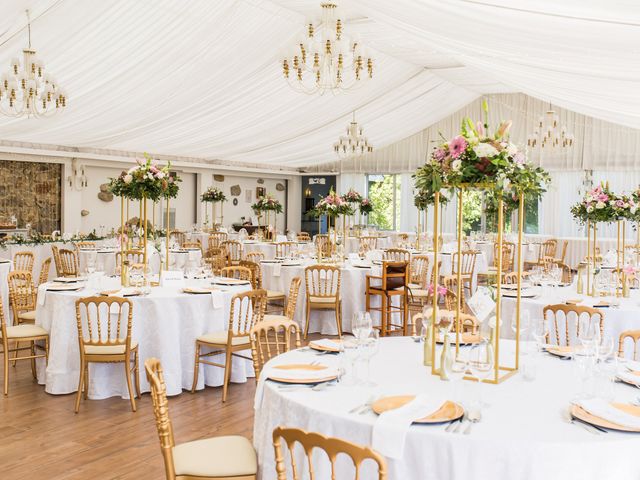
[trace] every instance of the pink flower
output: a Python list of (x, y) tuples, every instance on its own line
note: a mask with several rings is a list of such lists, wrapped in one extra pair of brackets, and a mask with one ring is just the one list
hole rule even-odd
[(631, 265), (627, 265), (622, 268), (624, 274), (630, 275), (635, 273), (635, 268)]
[(466, 149), (468, 144), (466, 140), (461, 136), (457, 136), (452, 139), (449, 143), (449, 150), (451, 154), (452, 158), (458, 158)]
[(597, 199), (600, 201), (604, 202), (608, 201), (609, 198), (607, 194), (603, 193), (600, 193)]
[(484, 130), (482, 122), (478, 121), (476, 124), (476, 130), (478, 134), (479, 137), (483, 137), (484, 135)]
[(442, 162), (446, 156), (446, 153), (444, 149), (442, 148), (438, 148), (434, 151), (433, 155), (434, 159), (435, 159), (440, 162)]
[(521, 152), (519, 152), (514, 155), (513, 159), (516, 164), (524, 164), (525, 160), (525, 155)]
[[(438, 285), (438, 295), (444, 295), (447, 293), (447, 289), (444, 286)], [(430, 284), (428, 288), (428, 290), (429, 294), (433, 294), (434, 288), (433, 284)]]
[(625, 204), (623, 200), (616, 200), (616, 207), (621, 208), (625, 207)]

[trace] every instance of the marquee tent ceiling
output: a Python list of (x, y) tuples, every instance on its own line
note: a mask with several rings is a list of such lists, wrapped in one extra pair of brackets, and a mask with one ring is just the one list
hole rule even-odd
[(64, 114), (46, 119), (0, 119), (0, 140), (165, 154), (294, 167), (326, 163), (334, 159), (331, 146), (344, 129), (354, 109), (373, 145), (380, 147), (399, 141), (452, 114), (484, 93), (523, 92), (580, 113), (640, 129), (640, 4), (632, 0), (602, 1), (449, 0), (346, 0), (341, 3), (347, 18), (347, 32), (357, 35), (371, 50), (377, 62), (374, 80), (359, 90), (342, 95), (308, 96), (292, 91), (281, 76), (280, 60), (301, 33), (304, 21), (318, 13), (320, 0), (3, 0), (0, 21), (0, 69), (5, 70), (10, 60), (26, 43), (24, 8), (32, 9), (34, 47), (69, 95), (69, 106)]

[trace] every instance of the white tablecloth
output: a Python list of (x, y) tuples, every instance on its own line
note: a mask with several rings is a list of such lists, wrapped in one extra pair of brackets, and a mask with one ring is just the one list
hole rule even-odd
[[(232, 295), (245, 290), (249, 287), (230, 287), (224, 294), (224, 307), (214, 310), (211, 295), (188, 295), (174, 288), (155, 287), (149, 297), (129, 297), (133, 304), (133, 318), (132, 339), (139, 342), (140, 366), (140, 381), (142, 391), (150, 391), (144, 372), (143, 363), (146, 358), (153, 357), (159, 358), (163, 365), (168, 395), (180, 394), (183, 388), (190, 389), (192, 385), (196, 337), (209, 332), (226, 330)], [(38, 379), (48, 393), (65, 394), (77, 391), (79, 368), (79, 350), (75, 306), (75, 299), (97, 293), (95, 291), (84, 290), (77, 292), (46, 292), (45, 305), (37, 305), (37, 324), (50, 331), (51, 340), (48, 366), (45, 371), (44, 362), (38, 363)], [(90, 365), (90, 380), (89, 397), (96, 399), (118, 396), (129, 398), (122, 365)], [(201, 365), (197, 389), (203, 389), (204, 385), (217, 386), (223, 383), (223, 368)], [(244, 382), (253, 375), (252, 362), (234, 357), (231, 382)], [(224, 355), (213, 360), (224, 364)], [(250, 350), (243, 353), (250, 358)]]
[[(537, 381), (526, 383), (519, 374), (498, 385), (479, 385), (465, 381), (464, 389), (468, 396), (474, 386), (481, 388), (483, 399), (489, 406), (482, 411), (482, 421), (474, 426), (470, 435), (446, 433), (442, 426), (410, 426), (402, 459), (388, 459), (389, 480), (457, 480), (484, 479), (507, 480), (567, 480), (640, 479), (640, 465), (637, 455), (640, 444), (640, 435), (611, 432), (597, 436), (567, 421), (566, 414), (569, 405), (577, 390), (577, 376), (574, 364), (545, 355), (539, 359)], [(272, 442), (272, 430), (277, 426), (295, 427), (345, 439), (359, 444), (370, 445), (375, 414), (358, 415), (349, 413), (353, 408), (366, 402), (372, 395), (430, 393), (446, 395), (451, 393), (451, 382), (442, 382), (422, 365), (422, 345), (407, 337), (381, 339), (379, 352), (371, 362), (372, 379), (379, 384), (378, 388), (349, 387), (340, 385), (316, 392), (306, 389), (294, 391), (278, 390), (272, 382), (267, 382), (261, 407), (256, 412), (254, 426), (254, 444), (258, 453), (262, 480), (274, 478), (274, 452)], [(295, 363), (318, 361), (328, 364), (340, 361), (334, 356), (319, 357), (310, 352), (302, 353), (296, 351), (285, 354)], [(631, 401), (636, 399), (638, 390), (623, 384), (615, 384), (614, 388), (616, 400)], [(329, 478), (328, 461), (315, 462), (314, 467), (317, 478)], [(335, 478), (350, 478), (344, 462), (340, 465)], [(359, 478), (368, 479), (375, 478), (371, 470), (363, 470)], [(511, 342), (504, 341), (502, 351), (512, 350)]]
[[(537, 262), (540, 249), (540, 243), (528, 243), (523, 245), (522, 256), (522, 263), (527, 262)], [(493, 242), (483, 242), (479, 241), (474, 243), (474, 248), (484, 253), (486, 257), (488, 265), (493, 265), (494, 257), (494, 246)], [(516, 250), (514, 254), (514, 264), (517, 257), (518, 253), (516, 244)], [(561, 247), (558, 254), (559, 256), (561, 253)]]
[[(116, 271), (116, 260), (117, 250), (79, 250), (80, 272), (84, 274), (88, 259), (93, 257), (96, 265), (101, 264), (106, 275), (113, 275)], [(190, 258), (196, 265), (200, 265), (202, 257), (202, 250), (170, 250), (171, 270), (182, 270), (187, 266), (187, 262)], [(152, 273), (157, 274), (160, 269), (161, 257), (157, 250), (153, 249), (148, 249), (148, 262)]]
[[(480, 273), (487, 273), (488, 269), (487, 257), (484, 252), (476, 253), (476, 261), (472, 278), (472, 290), (475, 290), (477, 283), (477, 275)], [(439, 273), (441, 275), (451, 275), (452, 271), (453, 254), (447, 253), (439, 253), (438, 256), (441, 261)], [(429, 262), (428, 277), (430, 279), (432, 278), (432, 274), (434, 254), (433, 252), (428, 252)]]

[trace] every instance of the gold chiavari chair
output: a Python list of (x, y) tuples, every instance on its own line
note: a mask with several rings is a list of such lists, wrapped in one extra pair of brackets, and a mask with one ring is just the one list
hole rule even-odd
[(226, 250), (229, 265), (237, 265), (242, 258), (242, 245), (240, 242), (232, 240), (228, 240), (221, 242), (221, 248)]
[(186, 234), (183, 232), (179, 230), (171, 230), (171, 235), (178, 245), (182, 245), (186, 240)]
[(169, 414), (166, 386), (160, 361), (155, 358), (148, 358), (144, 364), (146, 374), (151, 390), (151, 397), (165, 470), (166, 480), (233, 480), (255, 480), (257, 472), (257, 455), (250, 441), (243, 436), (223, 436), (201, 439), (176, 445), (174, 438), (172, 423)]
[(255, 252), (250, 252), (245, 255), (245, 257), (247, 261), (251, 261), (259, 264), (261, 261), (265, 259), (265, 255), (263, 252), (259, 251), (253, 251)]
[(538, 263), (543, 264), (544, 257), (550, 257), (554, 259), (556, 258), (557, 244), (557, 239), (548, 239), (541, 244), (539, 254)]
[(187, 241), (182, 243), (181, 246), (182, 249), (188, 249), (186, 250), (193, 249), (197, 249), (201, 251), (202, 253), (202, 246), (200, 240), (195, 240), (197, 241)]
[(47, 257), (42, 263), (39, 275), (38, 286), (43, 284), (47, 282), (48, 280), (51, 261), (51, 257)]
[(216, 233), (211, 233), (208, 238), (208, 247), (211, 248), (218, 248), (220, 247), (222, 242), (226, 241), (228, 238), (228, 234), (223, 232), (214, 232)]
[(61, 259), (60, 258), (59, 249), (57, 246), (53, 245), (52, 244), (51, 248), (55, 266), (56, 274), (57, 277), (61, 277), (63, 272)]
[(463, 289), (468, 291), (469, 297), (473, 293), (472, 288), (473, 276), (475, 268), (475, 264), (477, 255), (475, 251), (462, 251), (459, 259), (458, 253), (454, 252), (452, 255), (452, 271), (451, 275), (457, 279), (458, 269), (460, 269), (461, 279), (463, 285)]
[[(488, 284), (496, 282), (497, 280), (499, 253), (499, 244), (494, 241), (493, 250), (494, 251), (492, 266), (489, 267), (486, 273), (480, 272), (477, 275), (478, 283)], [(515, 244), (511, 242), (503, 242), (502, 261), (503, 283), (504, 281), (504, 275), (514, 270)]]
[(276, 242), (275, 245), (275, 256), (282, 258), (290, 256), (297, 247), (297, 242)]
[(568, 248), (569, 241), (564, 239), (563, 243), (560, 257), (556, 258), (556, 261), (560, 263), (565, 263), (567, 250)]
[(209, 263), (211, 267), (212, 271), (215, 275), (219, 275), (221, 271), (224, 267), (228, 266), (228, 262), (227, 253), (225, 249), (221, 248), (209, 248), (204, 258), (205, 262)]
[[(408, 301), (409, 311), (414, 312), (420, 312), (427, 305), (431, 303), (433, 294), (432, 290), (433, 278), (433, 270), (431, 273), (431, 278), (428, 277), (428, 264), (423, 273), (423, 285), (412, 286), (410, 285), (409, 290)], [(440, 271), (441, 260), (438, 260), (438, 268)], [(426, 255), (427, 261), (429, 261)]]
[(266, 314), (264, 318), (264, 322), (271, 321), (275, 321), (282, 322), (286, 320), (293, 321), (295, 314), (299, 292), (302, 280), (300, 277), (294, 277), (291, 281), (289, 290), (289, 294), (286, 300), (286, 304), (283, 310), (283, 315)]
[(401, 245), (406, 246), (409, 242), (409, 235), (406, 233), (399, 233), (397, 236), (397, 241), (398, 245)]
[(76, 299), (76, 315), (80, 356), (80, 368), (78, 388), (75, 405), (75, 413), (78, 413), (82, 396), (87, 400), (90, 382), (89, 371), (89, 363), (123, 363), (132, 411), (137, 411), (131, 377), (133, 374), (136, 396), (140, 398), (138, 343), (131, 338), (133, 307), (132, 302), (128, 299), (120, 297), (99, 297), (95, 296)]
[(230, 278), (252, 282), (252, 271), (248, 268), (244, 266), (236, 265), (222, 268), (220, 274), (223, 277)]
[[(47, 331), (38, 326), (30, 324), (18, 324), (14, 326), (7, 326), (3, 307), (2, 300), (0, 297), (0, 342), (2, 346), (3, 363), (4, 383), (4, 395), (8, 396), (9, 360), (10, 352), (15, 354), (11, 361), (14, 363), (19, 360), (31, 360), (32, 375), (36, 380), (36, 358), (43, 358), (48, 359), (49, 335)], [(15, 348), (9, 348), (9, 342), (15, 341)], [(27, 342), (29, 346), (20, 347), (20, 342)], [(26, 349), (29, 354), (25, 356), (19, 354)], [(36, 353), (37, 349), (44, 350), (43, 354)], [(43, 342), (42, 346), (35, 342)]]
[(340, 339), (342, 334), (342, 305), (340, 293), (341, 275), (340, 267), (325, 265), (312, 265), (305, 268), (306, 300), (306, 310), (304, 338), (307, 339), (310, 322), (310, 315), (312, 310), (333, 310), (335, 314), (338, 333)]
[(66, 249), (60, 249), (59, 252), (61, 262), (62, 272), (62, 277), (75, 277), (79, 275), (79, 264), (77, 255), (75, 251)]
[(7, 278), (9, 289), (9, 293), (10, 305), (12, 309), (14, 324), (21, 324), (26, 323), (31, 324), (35, 323), (36, 315), (36, 305), (37, 291), (33, 283), (32, 276), (29, 271), (16, 270), (9, 273)]
[(429, 257), (426, 255), (414, 255), (411, 262), (411, 267), (410, 288), (418, 288), (427, 289), (427, 279), (429, 268)]
[[(204, 364), (224, 368), (223, 394), (222, 399), (226, 403), (228, 385), (230, 380), (232, 365), (232, 356), (240, 357), (249, 360), (253, 360), (237, 353), (250, 347), (250, 341), (249, 334), (253, 326), (263, 320), (266, 303), (266, 290), (253, 290), (249, 292), (237, 294), (232, 297), (228, 323), (226, 331), (218, 331), (199, 336), (196, 341), (194, 376), (191, 392), (195, 393), (198, 379), (199, 365)], [(225, 364), (204, 360), (208, 357), (217, 355), (225, 353)], [(208, 352), (201, 353), (202, 348), (212, 349)]]
[[(382, 265), (382, 276), (367, 275), (365, 291), (366, 299), (366, 312), (379, 311), (381, 316), (380, 329), (381, 336), (385, 336), (389, 333), (396, 331), (400, 331), (403, 335), (407, 335), (408, 329), (408, 295), (409, 273), (409, 263), (402, 261), (398, 262), (384, 261)], [(371, 299), (374, 296), (381, 296), (381, 307), (371, 307)], [(391, 321), (394, 313), (401, 315), (401, 324), (395, 324)], [(393, 306), (393, 297), (399, 297), (400, 302), (400, 306)]]
[[(312, 480), (316, 478), (314, 473), (312, 457), (312, 452), (319, 448), (327, 454), (316, 458), (328, 459), (331, 465), (331, 479), (336, 479), (336, 458), (346, 456), (350, 458), (355, 468), (355, 480), (361, 479), (360, 470), (363, 463), (375, 462), (378, 472), (377, 477), (366, 476), (367, 480), (387, 480), (387, 467), (385, 458), (374, 450), (368, 447), (355, 444), (341, 439), (329, 437), (316, 433), (293, 428), (277, 427), (273, 433), (273, 442), (275, 453), (275, 460), (277, 480), (288, 480), (287, 469), (282, 447), (283, 442), (289, 451), (290, 462), (293, 475), (292, 480), (299, 480), (308, 478)], [(302, 447), (301, 451), (305, 453), (307, 460), (300, 469), (295, 461), (294, 448), (296, 443)], [(306, 471), (302, 471), (304, 464), (308, 465)]]
[(250, 331), (250, 340), (256, 381), (258, 381), (260, 373), (267, 362), (272, 358), (288, 351), (292, 348), (300, 348), (300, 329), (298, 324), (290, 320), (279, 320), (263, 321), (255, 324)]
[(332, 248), (331, 246), (331, 242), (327, 234), (317, 234), (314, 239), (316, 250), (321, 251), (323, 256), (330, 256)]
[[(558, 346), (571, 346), (580, 333), (581, 323), (580, 319), (587, 319), (591, 322), (598, 322), (601, 338), (604, 330), (604, 313), (598, 309), (586, 306), (558, 304), (548, 305), (543, 308), (543, 317), (545, 320), (551, 317), (555, 332), (555, 338)], [(564, 333), (563, 338), (560, 333)]]
[(95, 242), (89, 241), (78, 241), (80, 242), (75, 242), (74, 245), (77, 249), (95, 249), (97, 244)]
[(14, 254), (13, 259), (13, 270), (20, 271), (27, 271), (33, 275), (34, 258), (34, 254), (29, 251), (19, 251)]
[(637, 360), (638, 346), (638, 341), (640, 341), (640, 330), (626, 330), (621, 333), (619, 337), (618, 352), (618, 357), (625, 358), (625, 344), (626, 340), (631, 340), (633, 347), (633, 356), (631, 357), (633, 360)]
[(251, 281), (253, 289), (262, 289), (262, 272), (260, 264), (249, 260), (240, 260), (240, 266), (249, 269), (251, 272)]
[(405, 249), (397, 248), (391, 248), (384, 251), (383, 256), (383, 261), (396, 262), (405, 262), (410, 265), (411, 259), (411, 255), (409, 251)]
[(378, 237), (376, 236), (364, 236), (359, 238), (359, 254), (365, 254), (370, 251), (376, 250)]
[(310, 234), (307, 232), (301, 232), (297, 234), (297, 241), (300, 242), (310, 242), (311, 240)]
[(516, 285), (518, 280), (518, 276), (517, 272), (510, 272), (503, 275), (502, 283), (508, 285)]

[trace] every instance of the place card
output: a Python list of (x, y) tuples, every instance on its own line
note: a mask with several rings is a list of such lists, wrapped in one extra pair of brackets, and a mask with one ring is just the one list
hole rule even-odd
[(494, 311), (496, 303), (492, 297), (489, 291), (486, 287), (478, 287), (476, 291), (472, 297), (468, 299), (467, 304), (480, 323), (484, 322), (491, 314)]
[(174, 271), (162, 271), (160, 279), (160, 285), (164, 287), (171, 287), (184, 288), (184, 279), (183, 272), (178, 270)]

